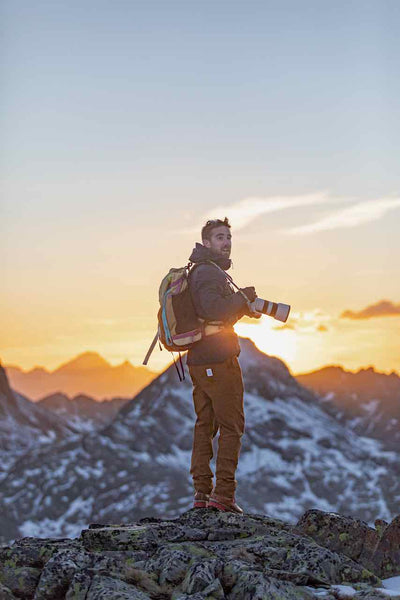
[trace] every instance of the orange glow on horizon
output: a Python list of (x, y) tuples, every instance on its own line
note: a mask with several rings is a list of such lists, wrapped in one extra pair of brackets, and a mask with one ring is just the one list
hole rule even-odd
[(297, 337), (295, 331), (284, 326), (278, 328), (273, 320), (267, 317), (261, 317), (260, 321), (252, 323), (244, 322), (237, 323), (234, 327), (237, 334), (242, 337), (250, 338), (262, 352), (278, 357), (285, 362), (288, 366), (292, 365), (295, 360), (297, 347)]
[[(400, 372), (399, 335), (400, 317), (377, 318), (361, 320), (343, 319), (318, 309), (302, 312), (292, 312), (287, 323), (283, 324), (263, 315), (259, 321), (245, 318), (235, 324), (235, 331), (240, 336), (250, 338), (262, 352), (277, 357), (283, 361), (293, 374), (313, 371), (328, 365), (339, 365), (350, 372), (371, 366), (383, 373)], [(12, 327), (4, 331), (3, 346), (0, 350), (0, 358), (3, 365), (15, 365), (27, 371), (38, 365), (51, 371), (80, 354), (89, 351), (97, 352), (114, 367), (127, 360), (134, 366), (140, 366), (156, 331), (145, 322), (139, 323), (137, 318), (94, 319), (78, 320), (72, 324), (68, 318), (47, 322), (47, 327), (43, 327), (42, 319), (37, 318), (15, 332)], [(164, 349), (161, 353), (157, 344), (147, 367), (155, 372), (163, 371), (172, 361), (172, 355)]]

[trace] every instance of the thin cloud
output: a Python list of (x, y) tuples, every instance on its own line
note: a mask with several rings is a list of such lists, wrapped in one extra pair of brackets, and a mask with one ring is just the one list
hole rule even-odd
[(315, 192), (317, 193), (303, 195), (291, 196), (253, 197), (248, 197), (230, 205), (221, 205), (217, 206), (203, 215), (197, 225), (185, 231), (191, 233), (199, 231), (204, 224), (208, 219), (223, 218), (227, 216), (231, 224), (235, 231), (242, 229), (259, 217), (264, 214), (275, 212), (289, 208), (322, 204), (329, 200), (328, 192)]
[(332, 316), (318, 308), (313, 310), (301, 312), (293, 312), (285, 325), (280, 325), (276, 324), (272, 326), (272, 329), (279, 331), (286, 329), (291, 329), (299, 332), (300, 333), (327, 332), (329, 330), (327, 324), (331, 325), (332, 321)]
[(296, 330), (296, 327), (294, 323), (287, 323), (282, 326), (273, 326), (272, 329), (277, 331), (290, 330)]
[(375, 221), (381, 218), (388, 212), (395, 209), (400, 208), (400, 198), (380, 198), (375, 200), (360, 202), (351, 206), (332, 213), (329, 215), (315, 222), (310, 224), (289, 229), (283, 232), (290, 234), (306, 234), (342, 228), (347, 228), (356, 227), (365, 223)]
[(396, 316), (400, 315), (400, 304), (396, 305), (387, 300), (383, 300), (375, 304), (368, 306), (361, 311), (355, 312), (350, 310), (346, 310), (341, 314), (341, 318), (358, 319), (367, 319), (377, 317), (381, 317)]

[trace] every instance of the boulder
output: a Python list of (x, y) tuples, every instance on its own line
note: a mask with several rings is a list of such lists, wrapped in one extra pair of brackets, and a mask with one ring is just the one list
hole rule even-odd
[(383, 577), (390, 577), (400, 575), (400, 514), (385, 528), (382, 531), (381, 536), (375, 548), (372, 556), (369, 562), (371, 568)]
[(48, 560), (42, 571), (37, 587), (35, 596), (35, 600), (51, 600), (56, 597), (64, 597), (76, 572), (90, 565), (92, 561), (89, 555), (84, 552), (76, 550), (62, 549)]
[(313, 538), (317, 543), (333, 551), (342, 553), (354, 560), (358, 560), (362, 554), (366, 556), (366, 552), (365, 545), (373, 550), (369, 553), (372, 555), (374, 546), (379, 541), (379, 535), (377, 531), (371, 528), (363, 521), (350, 517), (348, 517), (332, 512), (327, 513), (320, 510), (313, 509), (305, 512), (297, 523), (297, 529)]
[(337, 514), (313, 510), (307, 511), (295, 526), (261, 515), (240, 515), (204, 509), (193, 509), (172, 520), (146, 519), (130, 524), (95, 524), (84, 530), (77, 540), (65, 540), (25, 538), (0, 549), (0, 598), (7, 600), (15, 598), (42, 600), (160, 599), (183, 600), (262, 600), (310, 600), (321, 596), (326, 600), (336, 600), (351, 590), (355, 599), (376, 599), (382, 596), (380, 576), (400, 573), (400, 553), (399, 546), (400, 516), (390, 524), (379, 523), (376, 530), (362, 521)]
[(6, 565), (2, 565), (1, 570), (1, 583), (12, 592), (15, 596), (28, 600), (34, 597), (36, 588), (40, 577), (41, 571), (37, 568), (26, 566), (13, 567)]
[(376, 529), (372, 528), (365, 522), (354, 518), (330, 512), (326, 513), (319, 510), (313, 509), (307, 511), (299, 520), (296, 526), (297, 531), (313, 538), (318, 544), (338, 553), (343, 554), (356, 561), (380, 577), (387, 577), (400, 575), (400, 516), (398, 516), (389, 524), (382, 520), (375, 521)]
[(186, 593), (190, 595), (200, 591), (205, 592), (203, 591), (216, 581), (220, 572), (222, 572), (222, 563), (216, 559), (206, 560), (197, 560), (188, 569), (184, 580), (182, 584), (182, 590)]
[(264, 600), (268, 597), (268, 600), (294, 600), (298, 599), (307, 600), (313, 600), (314, 595), (305, 589), (289, 582), (266, 576), (262, 572), (256, 571), (246, 571), (240, 574), (236, 582), (229, 595), (230, 600)]
[(139, 590), (134, 586), (126, 583), (118, 579), (116, 579), (103, 575), (95, 575), (92, 580), (92, 582), (86, 597), (86, 600), (150, 600), (150, 596)]

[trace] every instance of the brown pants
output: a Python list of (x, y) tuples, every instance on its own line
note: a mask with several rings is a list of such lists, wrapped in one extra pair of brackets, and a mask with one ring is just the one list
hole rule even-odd
[(214, 490), (217, 495), (233, 498), (236, 488), (235, 472), (237, 467), (241, 445), (241, 438), (244, 432), (243, 384), (241, 369), (236, 356), (228, 359), (222, 363), (196, 366), (189, 366), (189, 370), (193, 384), (193, 394), (194, 406), (197, 417), (194, 432), (191, 466), (191, 470), (195, 491), (210, 494), (213, 488), (213, 473), (210, 467), (210, 461), (213, 456), (212, 440), (220, 430), (216, 463), (216, 484)]

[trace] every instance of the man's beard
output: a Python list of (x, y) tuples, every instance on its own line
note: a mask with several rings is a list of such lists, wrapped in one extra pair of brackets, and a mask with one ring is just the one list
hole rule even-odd
[(231, 253), (231, 249), (226, 249), (225, 251), (223, 248), (220, 252), (221, 255), (227, 258), (229, 258)]

